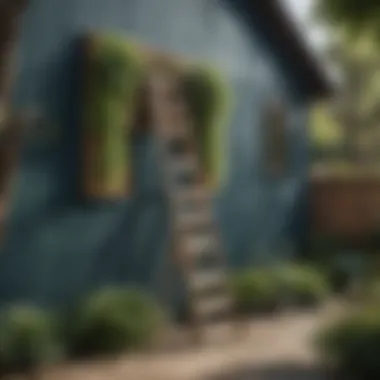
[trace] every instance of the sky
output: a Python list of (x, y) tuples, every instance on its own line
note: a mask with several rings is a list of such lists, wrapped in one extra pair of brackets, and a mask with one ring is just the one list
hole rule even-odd
[(329, 40), (330, 37), (328, 31), (322, 25), (318, 25), (312, 14), (313, 8), (318, 0), (280, 0), (285, 6), (291, 17), (294, 19), (296, 26), (300, 31), (301, 35), (304, 37), (305, 41), (309, 43), (316, 59), (324, 68), (325, 72), (331, 80), (339, 82), (340, 78), (339, 69), (326, 58), (326, 51), (330, 41)]
[(312, 20), (312, 15), (311, 13), (314, 6), (316, 0), (281, 0), (284, 4), (300, 29), (306, 40), (310, 42), (311, 45), (318, 50), (323, 48), (326, 43), (327, 37), (326, 33), (321, 26), (317, 26)]

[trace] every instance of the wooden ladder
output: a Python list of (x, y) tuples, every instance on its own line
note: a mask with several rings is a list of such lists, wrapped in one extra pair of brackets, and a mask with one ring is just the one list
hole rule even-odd
[(230, 314), (231, 308), (231, 299), (228, 294), (225, 267), (220, 243), (213, 219), (212, 202), (209, 191), (203, 180), (201, 167), (196, 147), (196, 143), (187, 104), (182, 93), (179, 78), (167, 73), (158, 72), (152, 75), (149, 81), (149, 99), (152, 125), (156, 136), (160, 155), (159, 159), (170, 209), (171, 221), (171, 231), (173, 239), (174, 260), (185, 282), (188, 298), (188, 309), (195, 339), (198, 343), (204, 336), (204, 328), (212, 322), (220, 322)]

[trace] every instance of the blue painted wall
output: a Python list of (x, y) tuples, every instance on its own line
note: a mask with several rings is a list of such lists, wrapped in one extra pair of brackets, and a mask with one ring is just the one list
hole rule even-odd
[[(20, 107), (34, 107), (44, 115), (48, 124), (26, 142), (17, 179), (14, 184), (13, 210), (9, 222), (7, 239), (0, 252), (0, 302), (29, 299), (48, 304), (65, 303), (103, 283), (112, 282), (136, 282), (152, 288), (167, 302), (172, 303), (178, 295), (173, 292), (175, 277), (167, 253), (167, 210), (157, 171), (153, 141), (147, 137), (134, 142), (135, 181), (136, 189), (132, 199), (123, 203), (90, 205), (80, 202), (77, 196), (79, 158), (77, 142), (80, 73), (78, 68), (75, 40), (89, 30), (116, 31), (137, 37), (143, 42), (194, 58), (210, 60), (224, 72), (235, 92), (236, 105), (229, 132), (229, 148), (226, 153), (229, 164), (229, 178), (227, 186), (216, 196), (215, 207), (227, 252), (232, 265), (243, 265), (288, 254), (302, 233), (303, 200), (307, 181), (306, 105), (302, 104), (291, 90), (292, 85), (265, 48), (265, 39), (258, 29), (253, 36), (236, 15), (216, 0), (32, 0), (22, 24), (22, 34), (18, 54), (20, 73), (15, 91), (15, 103)], [(282, 178), (270, 179), (265, 172), (262, 115), (266, 101), (280, 96), (287, 102), (288, 124), (289, 163), (286, 174)]]

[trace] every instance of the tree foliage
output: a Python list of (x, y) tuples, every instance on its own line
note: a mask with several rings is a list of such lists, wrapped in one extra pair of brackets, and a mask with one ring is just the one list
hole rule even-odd
[(314, 137), (314, 147), (317, 152), (317, 157), (330, 156), (355, 164), (378, 164), (380, 160), (380, 105), (380, 55), (378, 50), (373, 49), (372, 40), (363, 37), (354, 41), (348, 38), (340, 38), (338, 43), (331, 44), (328, 54), (331, 63), (338, 69), (341, 83), (340, 88), (334, 99), (325, 105), (321, 105), (314, 109), (312, 116), (312, 137)]
[(317, 13), (321, 16), (328, 19), (329, 21), (342, 27), (354, 35), (372, 34), (377, 39), (380, 45), (380, 2), (377, 0), (318, 0), (317, 7)]

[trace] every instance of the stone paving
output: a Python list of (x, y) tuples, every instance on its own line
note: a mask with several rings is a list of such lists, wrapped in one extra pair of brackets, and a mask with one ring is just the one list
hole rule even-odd
[(310, 341), (315, 330), (326, 317), (322, 312), (309, 312), (281, 316), (259, 321), (251, 321), (241, 331), (240, 335), (235, 334), (227, 340), (211, 341), (204, 345), (200, 349), (190, 348), (164, 353), (155, 353), (140, 355), (134, 355), (111, 362), (72, 365), (48, 371), (44, 374), (40, 380), (167, 380), (299, 380), (322, 380), (328, 378), (317, 366), (315, 357), (312, 351)]

